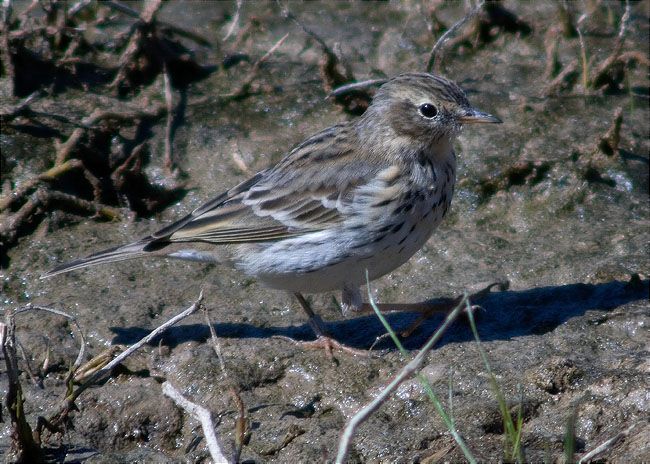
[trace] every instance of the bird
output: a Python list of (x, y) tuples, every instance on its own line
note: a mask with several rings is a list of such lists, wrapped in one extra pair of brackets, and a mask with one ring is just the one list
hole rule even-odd
[[(318, 132), (297, 145), (279, 162), (220, 194), (177, 221), (135, 242), (107, 249), (59, 266), (42, 275), (48, 277), (90, 266), (149, 256), (158, 256), (231, 265), (269, 287), (294, 294), (307, 316), (317, 338), (312, 344), (329, 350), (348, 348), (331, 337), (303, 294), (340, 291), (343, 313), (368, 310), (369, 305), (362, 300), (361, 287), (366, 283), (389, 273), (403, 264), (423, 246), (450, 209), (456, 179), (456, 158), (453, 142), (466, 124), (501, 123), (501, 119), (472, 107), (461, 87), (449, 79), (429, 73), (404, 73), (391, 78), (378, 88), (367, 110), (357, 119), (340, 123)], [(423, 309), (421, 304), (387, 304), (381, 305), (390, 309)]]

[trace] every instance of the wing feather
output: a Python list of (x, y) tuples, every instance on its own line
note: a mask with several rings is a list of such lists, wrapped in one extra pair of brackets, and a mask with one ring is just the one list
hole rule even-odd
[[(352, 124), (343, 124), (326, 130), (311, 137), (295, 148), (286, 158), (273, 168), (263, 171), (198, 208), (188, 216), (152, 235), (153, 240), (164, 242), (184, 242), (199, 241), (221, 244), (279, 240), (325, 229), (343, 222), (346, 216), (345, 210), (354, 197), (353, 190), (372, 180), (380, 169), (340, 169), (357, 163), (358, 154), (352, 147), (358, 146)], [(338, 174), (334, 177), (331, 169)]]

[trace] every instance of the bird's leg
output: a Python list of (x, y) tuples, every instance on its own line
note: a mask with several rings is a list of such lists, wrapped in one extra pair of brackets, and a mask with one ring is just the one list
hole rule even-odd
[(325, 336), (326, 332), (324, 328), (324, 323), (321, 317), (316, 314), (312, 309), (311, 306), (304, 296), (301, 293), (295, 292), (294, 295), (300, 304), (302, 308), (309, 318), (308, 322), (317, 337)]
[(291, 341), (307, 349), (324, 349), (331, 359), (333, 350), (340, 350), (355, 355), (368, 356), (368, 352), (364, 350), (358, 350), (347, 346), (337, 341), (328, 335), (322, 320), (312, 309), (309, 303), (300, 292), (293, 293), (309, 318), (309, 324), (317, 337), (316, 340), (308, 342), (299, 342), (291, 339)]
[[(415, 329), (434, 314), (439, 313), (448, 313), (457, 307), (463, 300), (462, 295), (455, 298), (447, 298), (417, 303), (396, 303), (398, 304), (385, 303), (375, 304), (381, 312), (408, 311), (421, 313), (417, 320), (400, 333), (403, 337), (407, 337), (411, 335)], [(493, 282), (479, 291), (468, 296), (468, 300), (471, 308), (474, 309), (473, 302), (484, 298), (494, 287), (498, 287), (502, 291), (508, 290), (509, 282)], [(363, 303), (358, 310), (360, 312), (374, 312), (372, 306), (368, 303)]]

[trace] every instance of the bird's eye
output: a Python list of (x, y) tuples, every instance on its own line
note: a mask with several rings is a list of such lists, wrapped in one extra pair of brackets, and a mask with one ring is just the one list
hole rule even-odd
[(438, 112), (438, 111), (435, 106), (429, 103), (425, 103), (421, 105), (420, 104), (419, 110), (420, 114), (426, 118), (430, 119), (436, 116)]

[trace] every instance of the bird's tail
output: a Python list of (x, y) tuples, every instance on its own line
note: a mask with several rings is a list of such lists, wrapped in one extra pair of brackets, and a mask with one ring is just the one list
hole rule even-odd
[(104, 250), (59, 266), (46, 273), (41, 276), (42, 279), (51, 277), (60, 274), (94, 265), (120, 261), (137, 258), (150, 253), (152, 246), (155, 242), (146, 239), (136, 242)]

